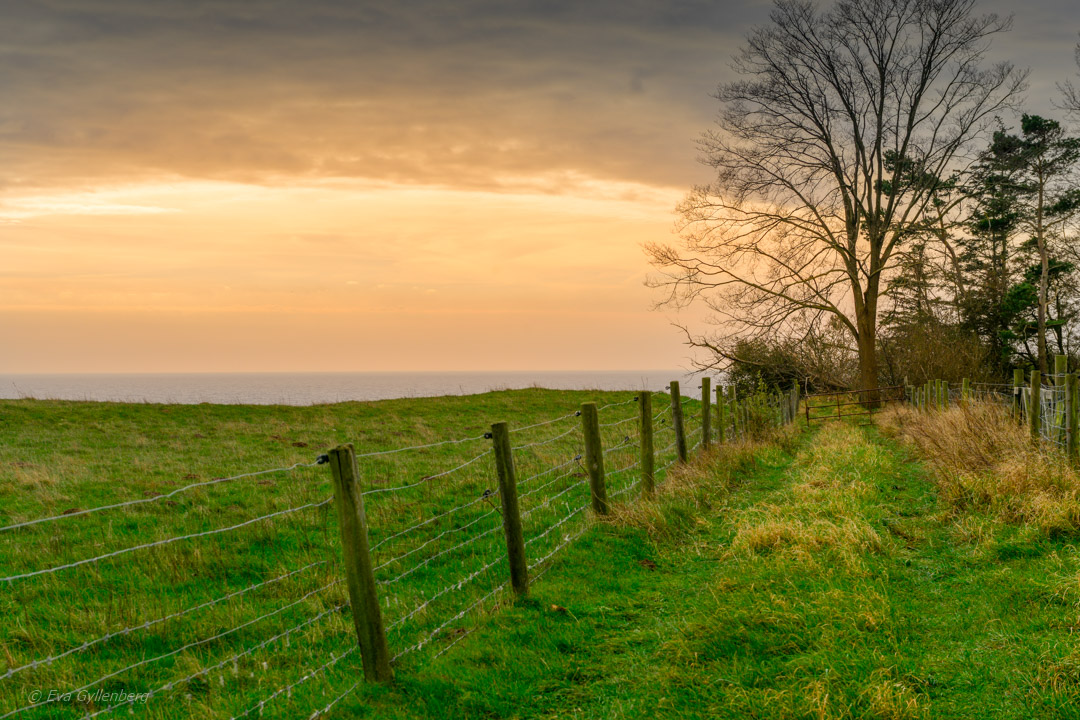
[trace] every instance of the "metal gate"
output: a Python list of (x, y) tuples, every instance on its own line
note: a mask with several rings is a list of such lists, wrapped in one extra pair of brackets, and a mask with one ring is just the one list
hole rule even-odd
[[(869, 418), (883, 409), (889, 403), (906, 402), (905, 386), (899, 385), (856, 391), (840, 391), (828, 393), (817, 393), (805, 396), (804, 403), (807, 424), (818, 421), (840, 420), (851, 417), (866, 417), (867, 421), (861, 424), (870, 425)], [(847, 411), (855, 405), (860, 409), (854, 411)]]

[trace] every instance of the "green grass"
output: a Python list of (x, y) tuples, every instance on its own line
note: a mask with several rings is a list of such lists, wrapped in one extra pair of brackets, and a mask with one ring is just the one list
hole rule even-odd
[[(531, 559), (557, 546), (571, 532), (585, 531), (543, 568), (525, 600), (500, 591), (395, 664), (396, 681), (390, 686), (360, 685), (332, 708), (330, 717), (409, 718), (1080, 718), (1080, 657), (1074, 638), (1080, 623), (1080, 563), (1071, 540), (974, 510), (958, 511), (939, 500), (935, 479), (916, 457), (873, 429), (831, 423), (750, 444), (730, 445), (666, 479), (657, 501), (621, 503), (610, 521), (573, 523), (530, 546)], [(206, 478), (301, 461), (349, 439), (362, 451), (482, 433), (492, 421), (511, 418), (518, 427), (571, 412), (584, 399), (621, 404), (629, 395), (532, 390), (454, 398), (300, 408), (108, 405), (22, 401), (0, 404), (0, 524), (176, 487), (187, 473)], [(124, 560), (13, 582), (0, 597), (0, 657), (12, 662), (64, 649), (105, 632), (201, 602), (306, 564), (338, 557), (333, 513), (299, 514), (215, 538), (175, 544)], [(110, 525), (91, 515), (0, 538), (2, 569), (40, 567), (191, 528), (213, 527), (321, 497), (329, 491), (325, 467), (272, 477), (273, 485), (241, 480), (198, 491), (173, 508), (122, 512)], [(31, 689), (67, 688), (273, 611), (341, 575), (330, 563), (205, 612), (113, 640), (48, 667), (0, 680), (0, 714), (23, 704)], [(231, 717), (353, 647), (348, 612), (331, 612), (328, 620), (135, 707), (142, 717)], [(266, 621), (104, 683), (133, 693), (199, 670), (345, 600), (339, 584)], [(474, 496), (494, 480), (488, 457), (445, 484), (369, 497), (373, 541)], [(500, 552), (500, 530), (485, 539), (382, 590), (388, 622)], [(352, 687), (361, 676), (355, 653), (265, 705), (264, 717), (306, 717)], [(487, 447), (481, 443), (371, 459), (362, 465), (366, 488), (410, 483)], [(393, 651), (403, 650), (505, 580), (502, 565), (459, 593), (451, 592), (389, 636)], [(586, 499), (574, 464), (565, 477), (522, 502), (533, 514), (525, 535), (533, 538)], [(519, 477), (528, 478), (576, 451), (571, 437), (519, 451)], [(554, 438), (567, 426), (556, 423), (519, 434), (522, 445)], [(88, 707), (58, 704), (25, 717), (76, 717)], [(608, 454), (609, 470), (633, 462), (633, 443)], [(605, 428), (606, 447), (617, 447), (626, 434), (626, 424)], [(610, 423), (635, 415), (631, 403), (607, 409)], [(629, 487), (631, 471), (612, 479), (614, 488)], [(385, 567), (384, 579), (409, 566), (404, 562)], [(456, 526), (435, 524), (428, 538)]]
[(399, 718), (974, 718), (1067, 718), (1079, 715), (1080, 661), (1073, 636), (1077, 622), (1077, 560), (1071, 543), (1032, 539), (1024, 528), (992, 525), (993, 537), (965, 536), (980, 518), (956, 519), (940, 511), (932, 480), (919, 463), (874, 431), (833, 424), (816, 430), (792, 447), (759, 449), (753, 462), (735, 470), (715, 465), (699, 482), (728, 489), (700, 497), (668, 496), (660, 505), (685, 516), (678, 533), (649, 532), (630, 524), (602, 524), (575, 545), (524, 601), (493, 615), (453, 652), (435, 660), (406, 665), (393, 689), (366, 690), (345, 706), (358, 717)]
[[(466, 437), (471, 440), (410, 452), (361, 458), (362, 483), (369, 491), (416, 486), (368, 496), (367, 511), (381, 581), (395, 580), (380, 590), (388, 624), (431, 601), (389, 634), (395, 653), (409, 647), (502, 582), (500, 564), (481, 571), (501, 556), (501, 519), (482, 494), (496, 487), (489, 441), (482, 436), (494, 421), (509, 420), (511, 429), (562, 418), (515, 434), (516, 458), (531, 559), (547, 555), (587, 518), (580, 512), (556, 532), (542, 533), (587, 499), (582, 469), (572, 458), (581, 453), (579, 423), (573, 412), (586, 400), (610, 406), (601, 412), (610, 490), (633, 498), (634, 469), (614, 473), (637, 460), (634, 394), (531, 390), (469, 396), (295, 407), (78, 403), (28, 400), (0, 401), (0, 526), (127, 501), (162, 497), (193, 483), (312, 461), (328, 448), (351, 441), (360, 454)], [(0, 680), (0, 715), (34, 702), (33, 692), (69, 691), (116, 672), (89, 689), (143, 693), (196, 674), (137, 710), (149, 717), (231, 717), (354, 646), (348, 610), (334, 610), (346, 600), (334, 506), (323, 504), (222, 533), (141, 549), (95, 563), (10, 581), (0, 599), (0, 666), (8, 670), (63, 653), (111, 633), (123, 633), (45, 665), (27, 668)], [(141, 545), (236, 525), (262, 516), (324, 501), (332, 494), (327, 466), (272, 473), (184, 490), (162, 500), (0, 532), (0, 577), (34, 572)], [(352, 684), (360, 663), (355, 653), (275, 702), (275, 712), (317, 707)], [(61, 702), (26, 711), (20, 717), (74, 717), (109, 706), (108, 702)], [(234, 593), (234, 598), (143, 628), (137, 627)], [(322, 619), (260, 649), (259, 644), (323, 613)], [(467, 507), (396, 538), (397, 533), (463, 504)], [(476, 614), (470, 612), (436, 637), (450, 638)], [(658, 449), (667, 446), (670, 430), (658, 434)], [(254, 647), (236, 663), (222, 661)], [(465, 588), (452, 587), (460, 578), (472, 578)], [(669, 399), (659, 394), (655, 408), (664, 408)], [(442, 555), (451, 541), (461, 547)]]

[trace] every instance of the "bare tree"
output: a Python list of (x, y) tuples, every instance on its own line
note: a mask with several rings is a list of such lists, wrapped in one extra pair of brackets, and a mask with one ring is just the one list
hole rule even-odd
[(831, 317), (845, 328), (858, 352), (860, 388), (875, 388), (879, 379), (876, 349), (878, 307), (899, 250), (907, 240), (928, 230), (943, 181), (968, 162), (968, 144), (983, 134), (990, 120), (1022, 91), (1026, 75), (1009, 64), (980, 67), (991, 36), (1007, 29), (1011, 21), (993, 15), (973, 16), (973, 0), (842, 0), (824, 13), (799, 0), (776, 0), (770, 23), (751, 32), (734, 66), (742, 79), (720, 86), (716, 96), (723, 105), (715, 128), (700, 140), (704, 161), (718, 173), (713, 184), (694, 188), (680, 206), (680, 245), (649, 245), (652, 263), (663, 271), (652, 283), (667, 289), (666, 302), (681, 306), (702, 299), (724, 326), (724, 335), (688, 335), (692, 344), (712, 348), (720, 365), (739, 338), (791, 339), (799, 328), (814, 327)]

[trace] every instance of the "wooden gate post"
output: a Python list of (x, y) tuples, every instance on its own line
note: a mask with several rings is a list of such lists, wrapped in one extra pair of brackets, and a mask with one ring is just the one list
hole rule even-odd
[(502, 509), (502, 514), (510, 571), (512, 588), (517, 595), (526, 596), (528, 587), (528, 571), (516, 483), (516, 476), (508, 425), (504, 422), (492, 424), (491, 428)]
[(358, 466), (353, 445), (347, 444), (329, 451), (329, 462), (332, 471), (345, 569), (354, 627), (360, 647), (364, 677), (369, 681), (389, 682), (393, 679), (387, 642), (377, 596), (362, 494), (359, 482)]
[(603, 459), (603, 451), (599, 425), (598, 410), (595, 402), (588, 402), (581, 405), (581, 414), (584, 440), (585, 444), (585, 462), (590, 482), (592, 501), (592, 508), (598, 515), (608, 515), (608, 502), (605, 483)]

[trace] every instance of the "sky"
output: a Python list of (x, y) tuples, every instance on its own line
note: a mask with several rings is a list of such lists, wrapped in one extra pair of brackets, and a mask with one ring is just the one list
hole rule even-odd
[[(436, 370), (606, 370), (687, 367), (691, 354), (673, 321), (699, 326), (702, 313), (653, 309), (660, 295), (644, 285), (650, 270), (641, 244), (673, 240), (674, 207), (692, 185), (712, 179), (697, 159), (695, 140), (713, 122), (716, 84), (733, 78), (730, 63), (748, 29), (767, 20), (771, 2), (602, 0), (571, 2), (292, 0), (0, 0), (0, 360), (0, 372), (170, 372)], [(1056, 83), (1078, 77), (1074, 58), (1080, 11), (1066, 0), (1031, 0), (990, 54), (1032, 68), (1027, 108), (1053, 116)], [(1010, 2), (977, 3), (981, 12), (1011, 13)]]

